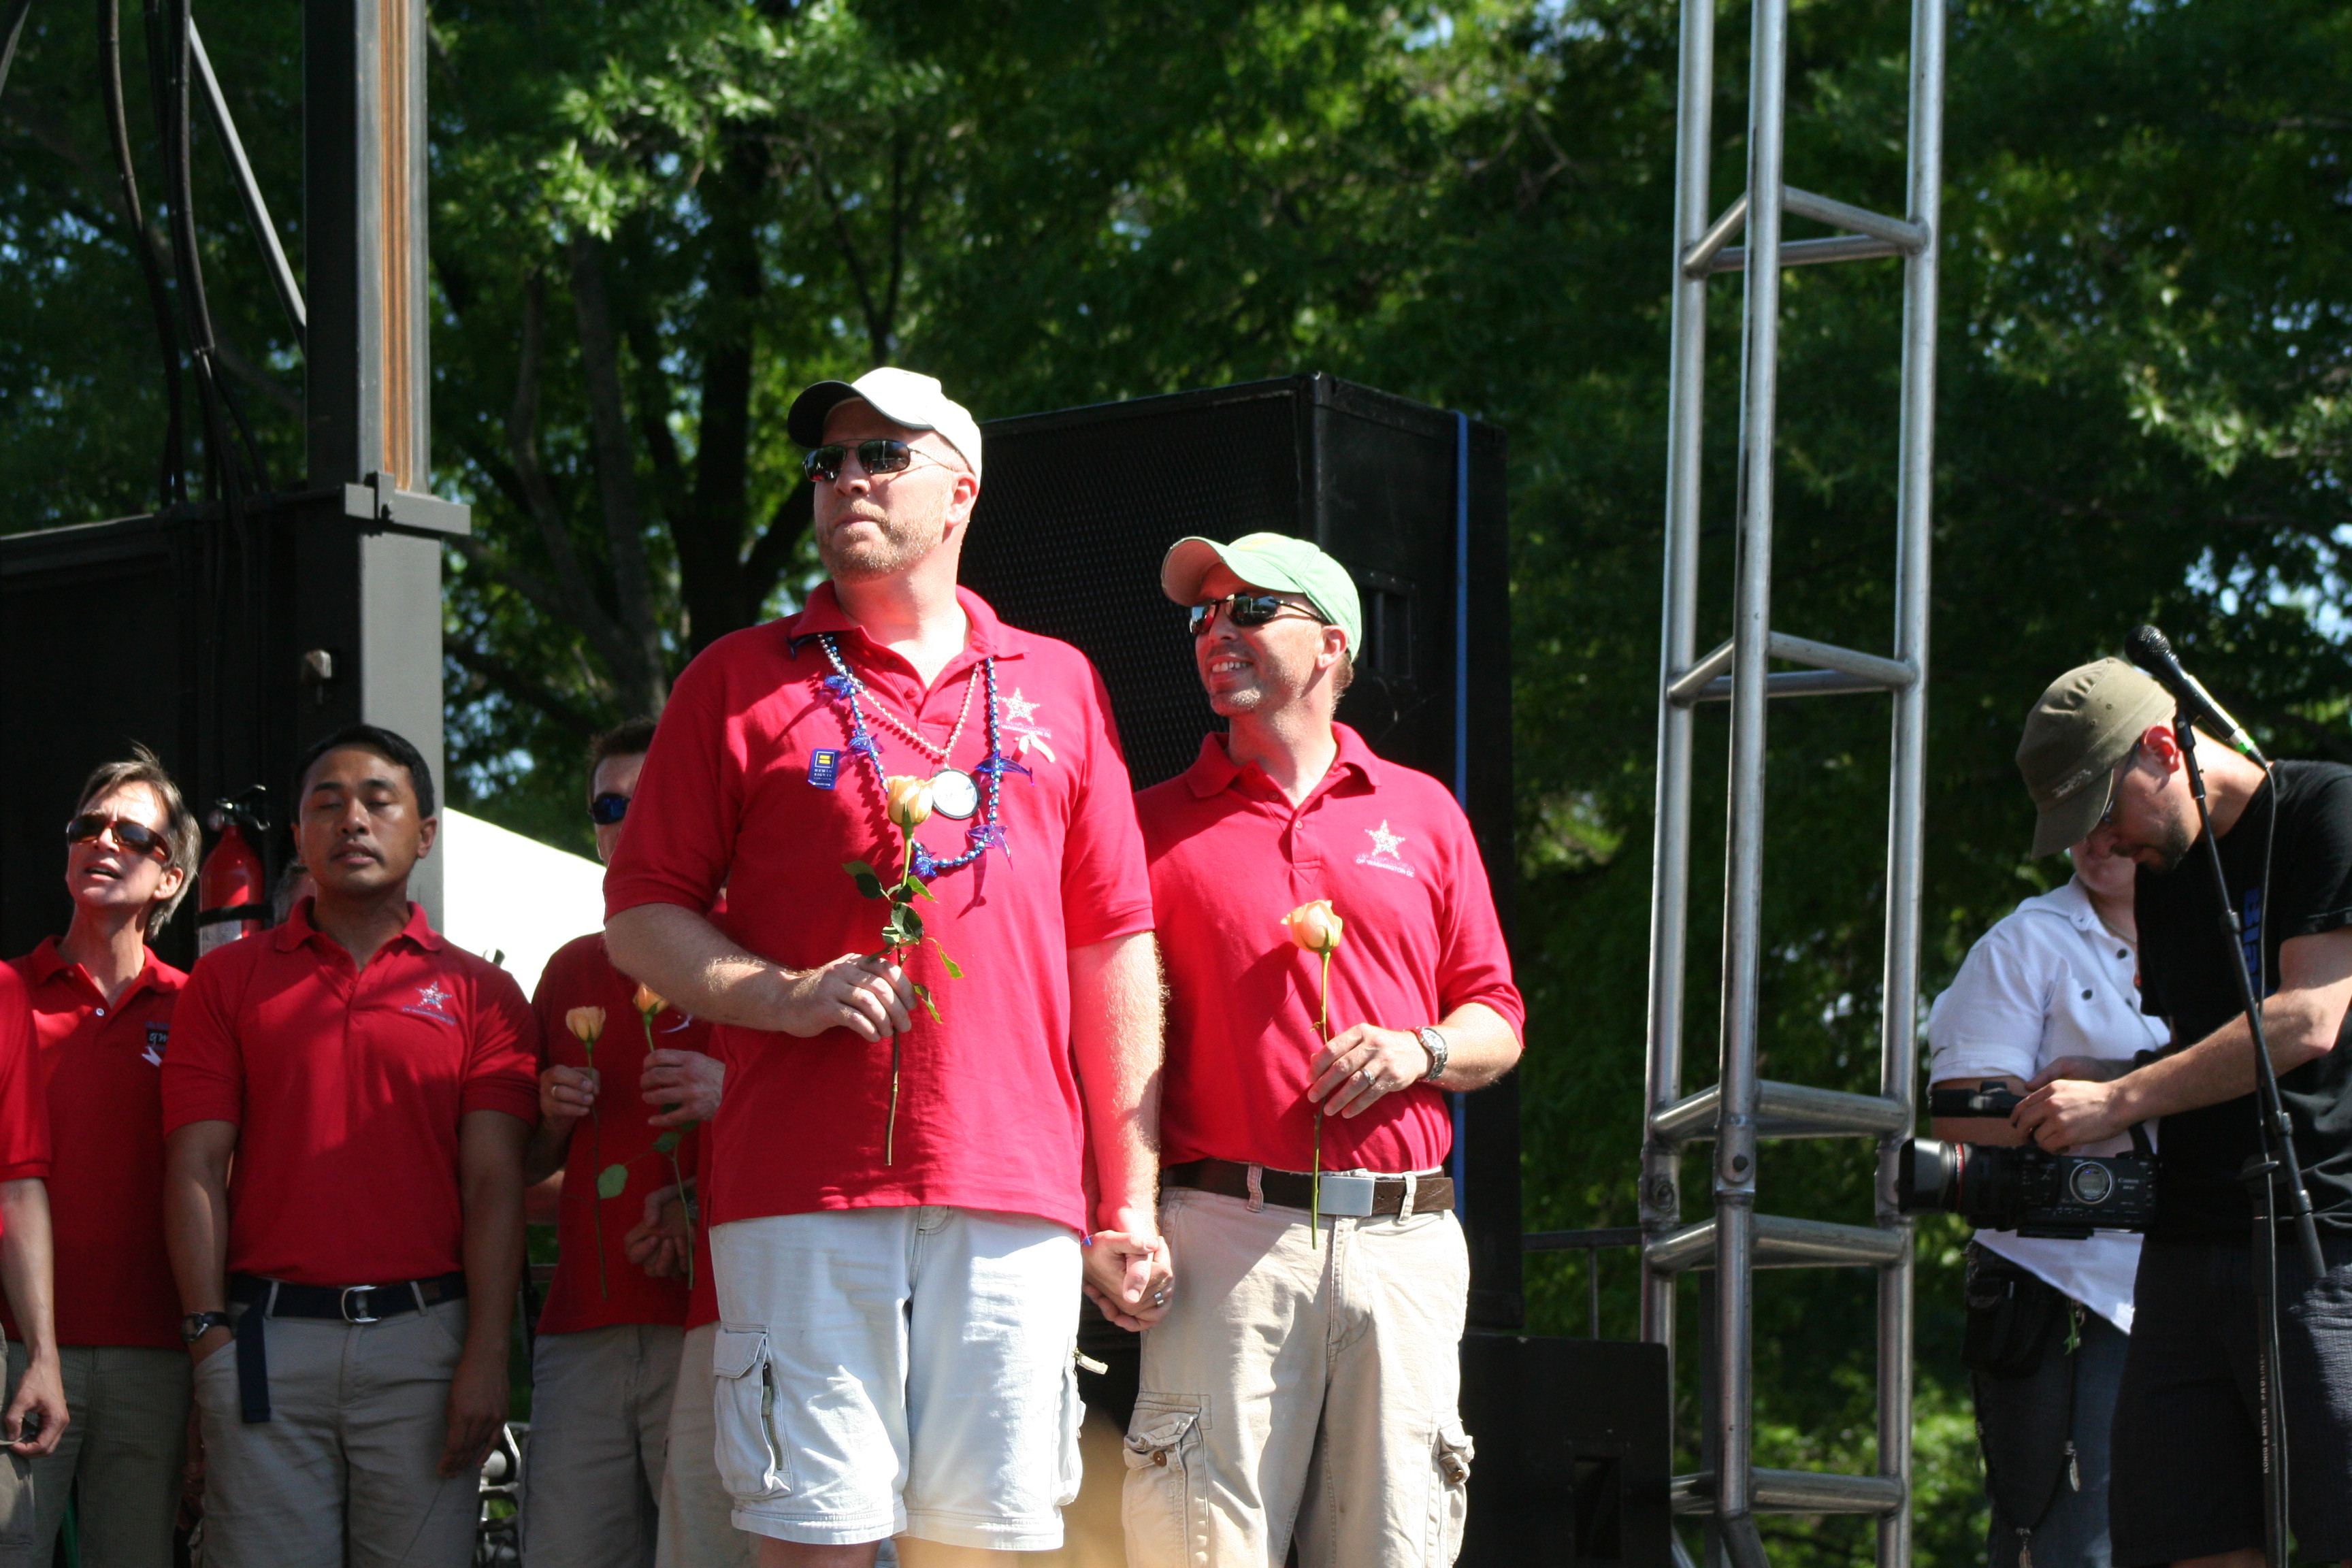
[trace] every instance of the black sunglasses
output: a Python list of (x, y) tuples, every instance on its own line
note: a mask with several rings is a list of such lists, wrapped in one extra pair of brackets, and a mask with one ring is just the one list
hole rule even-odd
[(69, 845), (100, 840), (110, 828), (119, 846), (135, 854), (153, 857), (158, 862), (168, 864), (172, 851), (164, 836), (137, 822), (93, 812), (77, 816), (67, 825), (66, 838)]
[(1197, 637), (1209, 628), (1220, 608), (1224, 610), (1234, 626), (1250, 628), (1265, 626), (1286, 609), (1320, 620), (1311, 608), (1296, 605), (1277, 595), (1237, 593), (1230, 595), (1189, 606), (1188, 622), (1191, 634)]
[(630, 803), (630, 796), (610, 793), (594, 796), (590, 805), (589, 811), (592, 822), (599, 826), (612, 826), (620, 824), (625, 818)]
[(918, 457), (947, 467), (940, 459), (913, 448), (908, 443), (890, 438), (873, 438), (851, 445), (827, 444), (810, 449), (802, 460), (805, 476), (813, 482), (831, 482), (837, 479), (846, 455), (853, 449), (866, 474), (878, 477), (906, 470)]

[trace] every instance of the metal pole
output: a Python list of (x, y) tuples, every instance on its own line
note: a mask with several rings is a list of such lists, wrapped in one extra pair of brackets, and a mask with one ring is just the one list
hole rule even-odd
[(273, 287), (300, 343), (306, 329), (306, 312), (301, 294), (275, 228), (194, 18), (189, 18), (188, 43), (208, 110), (231, 166), (231, 172), (250, 222), (263, 248)]
[[(1911, 39), (1910, 142), (1906, 215), (1928, 237), (1906, 261), (1898, 486), (1895, 657), (1917, 672), (1913, 682), (1894, 692), (1881, 1093), (1909, 1110), (1915, 1105), (1917, 992), (1927, 675), (1931, 523), (1946, 0), (1914, 0)], [(1877, 1568), (1907, 1568), (1911, 1559), (1912, 1399), (1915, 1268), (1910, 1241), (1911, 1223), (1895, 1205), (1895, 1180), (1900, 1139), (1880, 1142), (1878, 1184), (1878, 1223), (1905, 1235), (1900, 1260), (1882, 1271), (1879, 1285), (1878, 1468), (1904, 1484), (1906, 1506), (1881, 1518), (1877, 1532)]]
[(1720, 1117), (1714, 1159), (1719, 1303), (1718, 1457), (1715, 1500), (1727, 1554), (1738, 1568), (1759, 1568), (1765, 1560), (1753, 1521), (1752, 1280), (1759, 1087), (1756, 1060), (1759, 973), (1767, 697), (1774, 488), (1773, 468), (1783, 175), (1784, 89), (1787, 0), (1755, 0), (1752, 23), (1742, 458), (1745, 484), (1735, 600), (1729, 831), (1727, 870)]
[[(1647, 1121), (1679, 1098), (1688, 926), (1691, 775), (1695, 718), (1690, 705), (1666, 700), (1665, 690), (1696, 657), (1706, 278), (1685, 276), (1681, 255), (1707, 227), (1716, 0), (1684, 0), (1681, 41), (1664, 568), (1644, 1136), (1640, 1208), (1643, 1226), (1654, 1236), (1671, 1229), (1680, 1221), (1678, 1152), (1651, 1133)], [(1675, 1277), (1643, 1271), (1641, 1330), (1643, 1339), (1674, 1347)]]

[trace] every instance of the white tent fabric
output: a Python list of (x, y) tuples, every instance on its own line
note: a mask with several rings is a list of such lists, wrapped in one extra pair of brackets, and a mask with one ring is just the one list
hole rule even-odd
[(602, 928), (604, 868), (593, 860), (560, 850), (445, 805), (435, 855), (443, 860), (443, 934), (452, 942), (500, 963), (530, 994), (550, 957), (569, 940)]

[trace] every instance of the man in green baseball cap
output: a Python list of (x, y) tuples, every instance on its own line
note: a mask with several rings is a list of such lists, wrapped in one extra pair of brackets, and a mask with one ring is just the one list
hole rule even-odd
[(2106, 818), (2118, 784), (2118, 771), (2149, 727), (2168, 721), (2175, 703), (2156, 680), (2118, 658), (2107, 658), (2072, 669), (2047, 687), (2030, 714), (2015, 759), (2038, 812), (2032, 852), (2036, 858), (2057, 853), (2084, 839)]
[[(1226, 544), (1194, 535), (1178, 541), (1164, 557), (1160, 576), (1163, 592), (1177, 605), (1199, 606), (1205, 598), (1230, 595), (1236, 588), (1301, 595), (1322, 622), (1346, 632), (1346, 651), (1350, 662), (1362, 646), (1362, 619), (1359, 593), (1347, 569), (1310, 541), (1265, 531), (1246, 534)], [(1208, 585), (1221, 565), (1236, 581)], [(1248, 606), (1241, 609), (1241, 625), (1250, 626)]]

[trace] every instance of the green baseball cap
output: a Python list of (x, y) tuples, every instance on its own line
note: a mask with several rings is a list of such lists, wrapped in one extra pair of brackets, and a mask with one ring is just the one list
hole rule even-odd
[(2107, 658), (2072, 669), (2047, 687), (2029, 715), (2015, 759), (2038, 813), (2032, 851), (2036, 857), (2056, 853), (2087, 837), (2110, 806), (2115, 771), (2150, 726), (2167, 721), (2174, 711), (2174, 700), (2156, 680), (2118, 658)]
[(1345, 631), (1349, 654), (1359, 657), (1362, 651), (1362, 617), (1358, 590), (1345, 566), (1310, 542), (1274, 532), (1254, 532), (1224, 544), (1200, 536), (1187, 536), (1171, 546), (1163, 560), (1160, 581), (1166, 597), (1182, 606), (1199, 603), (1202, 583), (1216, 564), (1223, 563), (1250, 587), (1304, 594), (1320, 617)]

